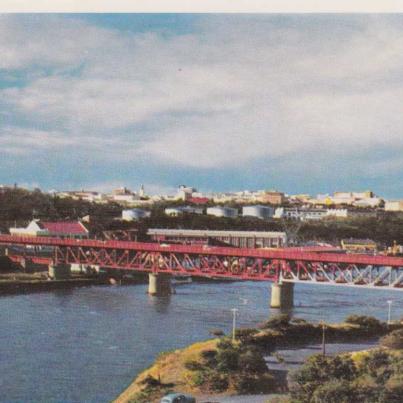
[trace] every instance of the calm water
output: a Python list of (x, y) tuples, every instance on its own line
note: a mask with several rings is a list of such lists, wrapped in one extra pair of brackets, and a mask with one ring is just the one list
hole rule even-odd
[[(196, 283), (178, 286), (176, 295), (166, 298), (158, 298), (146, 296), (146, 285), (138, 285), (115, 287), (102, 286), (55, 292), (4, 297), (0, 297), (0, 402), (107, 402), (114, 398), (129, 384), (139, 371), (151, 364), (159, 352), (177, 348), (209, 337), (209, 329), (218, 328), (229, 331), (232, 325), (231, 307), (239, 308), (238, 323), (243, 326), (252, 326), (268, 317), (269, 283), (244, 283)], [(373, 315), (383, 320), (387, 319), (387, 300), (392, 298), (392, 317), (399, 318), (403, 312), (403, 292), (397, 291), (373, 290), (301, 284), (295, 286), (295, 304), (294, 315), (311, 320), (341, 321), (350, 313)]]

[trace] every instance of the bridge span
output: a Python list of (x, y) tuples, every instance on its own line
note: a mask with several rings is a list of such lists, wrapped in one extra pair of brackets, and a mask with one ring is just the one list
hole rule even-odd
[[(23, 259), (44, 264), (45, 260), (56, 274), (58, 268), (73, 264), (102, 267), (119, 270), (150, 273), (150, 292), (154, 294), (168, 292), (170, 288), (169, 280), (172, 275), (187, 275), (219, 279), (269, 281), (273, 282), (272, 305), (287, 305), (292, 304), (292, 283), (299, 282), (403, 290), (403, 257), (395, 257), (379, 255), (344, 254), (320, 249), (308, 250), (296, 248), (270, 249), (259, 249), (170, 244), (144, 243), (140, 242), (86, 239), (82, 240), (45, 237), (26, 237), (7, 235), (0, 235), (0, 244), (6, 248), (11, 259), (15, 260)], [(35, 247), (46, 248), (50, 251), (47, 257), (35, 251)], [(286, 303), (280, 303), (284, 297)]]

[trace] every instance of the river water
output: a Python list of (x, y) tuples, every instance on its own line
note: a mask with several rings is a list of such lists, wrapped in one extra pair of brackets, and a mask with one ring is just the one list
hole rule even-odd
[[(241, 326), (254, 326), (276, 312), (268, 310), (269, 292), (269, 283), (238, 282), (234, 283), (195, 283), (177, 286), (177, 293), (169, 297), (151, 297), (146, 294), (147, 285), (115, 286), (98, 286), (33, 294), (0, 297), (0, 402), (108, 402), (124, 390), (141, 370), (151, 364), (159, 352), (186, 346), (190, 343), (208, 338), (209, 330), (218, 328), (228, 332), (232, 325), (232, 308), (239, 308), (237, 323)], [(392, 300), (392, 318), (399, 318), (403, 312), (403, 292), (396, 291), (360, 289), (335, 286), (296, 284), (295, 289), (295, 306), (292, 315), (314, 321), (323, 320), (331, 322), (342, 321), (347, 315), (355, 313), (375, 316), (382, 320), (387, 320), (388, 308), (387, 300)]]

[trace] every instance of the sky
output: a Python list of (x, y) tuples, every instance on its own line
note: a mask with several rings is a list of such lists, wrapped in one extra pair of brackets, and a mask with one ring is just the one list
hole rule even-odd
[(388, 198), (403, 198), (403, 15), (287, 14), (0, 14), (0, 183), (51, 189), (96, 189), (105, 192), (121, 185), (136, 189), (143, 183), (147, 193), (172, 193), (179, 184), (191, 185), (204, 192), (252, 189), (278, 189), (290, 194), (369, 190)]

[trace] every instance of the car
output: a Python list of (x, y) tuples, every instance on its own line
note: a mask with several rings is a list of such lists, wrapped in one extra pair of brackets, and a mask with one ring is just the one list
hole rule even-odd
[(196, 399), (190, 395), (185, 394), (181, 393), (170, 393), (162, 398), (160, 402), (161, 403), (196, 403)]

